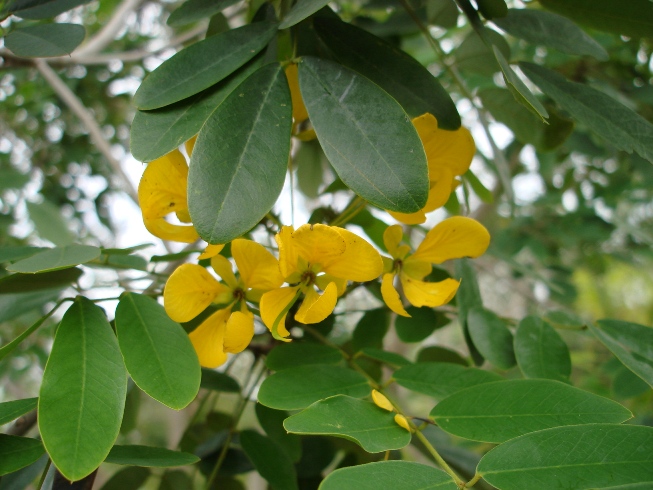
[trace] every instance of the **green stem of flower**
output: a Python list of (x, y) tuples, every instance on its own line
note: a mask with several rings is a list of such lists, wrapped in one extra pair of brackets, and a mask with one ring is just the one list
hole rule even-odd
[(38, 484), (36, 488), (38, 489), (36, 490), (40, 490), (42, 489), (50, 467), (52, 462), (50, 458), (48, 458), (46, 465), (43, 471)]
[(464, 488), (470, 488), (474, 486), (482, 477), (483, 476), (477, 473), (476, 473), (472, 479), (468, 482), (466, 483)]
[(356, 196), (349, 204), (330, 224), (330, 226), (341, 226), (345, 224), (355, 217), (358, 213), (364, 209), (367, 204), (360, 196)]
[(292, 340), (280, 336), (278, 332), (279, 324), (294, 304), (298, 299), (301, 294), (301, 288), (298, 289), (291, 301), (289, 303), (280, 313), (277, 317), (272, 327), (271, 332), (274, 338), (278, 340), (286, 342), (290, 342)]
[(439, 454), (435, 448), (428, 440), (421, 431), (416, 428), (413, 423), (409, 419), (409, 424), (415, 428), (415, 433), (417, 437), (422, 443), (434, 459), (442, 468), (446, 473), (450, 475), (456, 484), (460, 488), (465, 488), (465, 483), (454, 471)]

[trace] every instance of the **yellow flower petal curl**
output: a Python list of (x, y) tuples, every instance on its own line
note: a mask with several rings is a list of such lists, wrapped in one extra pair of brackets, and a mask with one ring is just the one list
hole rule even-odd
[(223, 351), (224, 336), (227, 320), (231, 312), (229, 308), (219, 310), (212, 314), (193, 331), (188, 335), (198, 356), (201, 366), (209, 368), (214, 368), (226, 362), (228, 355)]
[(283, 277), (286, 278), (297, 272), (298, 252), (292, 239), (294, 229), (290, 226), (283, 226), (279, 232), (275, 236), (279, 251), (279, 265), (280, 271)]
[(402, 270), (404, 273), (413, 279), (421, 280), (425, 277), (432, 272), (432, 268), (431, 263), (423, 260), (415, 259), (412, 255), (403, 260)]
[(322, 274), (316, 278), (315, 283), (320, 289), (325, 290), (330, 283), (335, 283), (337, 287), (337, 291), (338, 297), (342, 295), (346, 290), (347, 282), (347, 278), (341, 278), (333, 276), (329, 274)]
[(468, 257), (474, 258), (483, 254), (489, 246), (490, 236), (486, 228), (478, 222), (470, 218), (458, 216), (444, 220), (427, 233), (424, 239), (412, 256), (413, 259), (439, 264), (447, 260)]
[(291, 63), (286, 66), (285, 72), (290, 90), (291, 96), (294, 124), (299, 125), (308, 118), (308, 113), (302, 98), (298, 78), (298, 68), (297, 64)]
[(220, 277), (226, 282), (228, 286), (232, 291), (238, 287), (238, 281), (233, 271), (232, 265), (230, 261), (225, 257), (221, 255), (216, 255), (211, 258), (211, 266)]
[(193, 226), (185, 226), (175, 225), (168, 222), (163, 217), (157, 218), (144, 218), (143, 219), (146, 229), (153, 235), (164, 240), (186, 243), (192, 243), (199, 239), (199, 236)]
[(407, 317), (411, 317), (404, 308), (399, 294), (395, 288), (393, 283), (395, 275), (394, 273), (388, 273), (383, 275), (381, 287), (382, 298), (386, 304), (392, 311), (401, 316)]
[(203, 253), (198, 257), (198, 260), (201, 260), (213, 257), (220, 253), (224, 247), (226, 245), (222, 244), (216, 244), (214, 245), (208, 244), (205, 249)]
[(346, 246), (344, 251), (341, 255), (322, 262), (322, 270), (331, 275), (359, 282), (371, 281), (379, 277), (383, 271), (383, 262), (380, 255), (376, 249), (364, 239), (346, 229), (337, 227), (331, 227), (338, 233), (345, 242)]
[(228, 291), (226, 287), (218, 282), (205, 268), (195, 264), (183, 264), (172, 273), (167, 282), (163, 293), (165, 310), (170, 318), (178, 322), (187, 322), (194, 318), (215, 300), (218, 295)]
[[(266, 292), (261, 298), (260, 305), (260, 312), (261, 318), (268, 329), (272, 331), (275, 322), (278, 317), (290, 304), (297, 293), (300, 287), (285, 287)], [(286, 337), (290, 334), (285, 327), (285, 323), (286, 315), (284, 314), (278, 324), (278, 334), (282, 337)]]
[(448, 279), (438, 282), (426, 282), (410, 278), (410, 277), (403, 273), (399, 275), (406, 299), (413, 305), (417, 307), (427, 306), (430, 307), (436, 307), (441, 306), (449, 302), (454, 296), (459, 286), (460, 282), (453, 279)]
[(250, 240), (240, 239), (235, 239), (231, 245), (231, 251), (236, 263), (242, 281), (247, 288), (263, 290), (268, 290), (278, 288), (284, 282), (280, 272), (278, 260), (267, 250), (261, 245)]
[(393, 225), (387, 227), (383, 235), (383, 241), (386, 248), (388, 252), (394, 258), (398, 258), (397, 250), (402, 240), (403, 236), (403, 231), (401, 225)]
[(243, 312), (239, 311), (234, 311), (227, 321), (224, 336), (224, 352), (233, 353), (238, 353), (243, 351), (250, 343), (254, 335), (254, 317), (252, 313), (248, 311)]
[(399, 222), (410, 225), (423, 224), (426, 220), (426, 215), (424, 211), (420, 210), (413, 213), (403, 213), (387, 210), (388, 213)]
[(321, 224), (304, 224), (292, 233), (291, 240), (297, 250), (297, 254), (307, 261), (310, 265), (321, 264), (324, 271), (326, 265), (338, 260), (346, 250), (347, 244), (342, 235), (333, 227)]
[(321, 322), (330, 315), (335, 307), (338, 297), (336, 284), (331, 282), (320, 296), (312, 287), (308, 290), (302, 303), (295, 316), (295, 320), (304, 324), (312, 324)]
[(394, 407), (387, 397), (375, 389), (372, 389), (372, 398), (374, 403), (379, 407), (388, 411), (394, 411)]

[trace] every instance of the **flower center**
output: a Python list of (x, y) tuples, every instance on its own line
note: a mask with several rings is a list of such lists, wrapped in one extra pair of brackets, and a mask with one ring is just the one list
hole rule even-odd
[(240, 288), (235, 288), (232, 293), (235, 301), (244, 301), (246, 297), (246, 294), (244, 290)]
[(301, 283), (307, 285), (305, 286), (309, 286), (311, 285), (315, 282), (316, 276), (316, 275), (313, 271), (309, 269), (302, 273), (301, 278)]
[(400, 271), (402, 266), (403, 266), (403, 260), (401, 259), (395, 259), (393, 262), (393, 271)]

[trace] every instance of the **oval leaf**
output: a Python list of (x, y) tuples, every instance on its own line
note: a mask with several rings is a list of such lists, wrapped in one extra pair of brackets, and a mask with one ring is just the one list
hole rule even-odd
[(90, 2), (90, 0), (15, 0), (9, 3), (8, 9), (15, 16), (25, 19), (38, 19), (53, 18), (62, 13)]
[(114, 464), (150, 467), (173, 467), (193, 464), (199, 461), (199, 458), (193, 454), (170, 450), (165, 448), (148, 446), (134, 445), (121, 446), (117, 445), (112, 448), (105, 461), (105, 462)]
[(543, 378), (561, 381), (568, 381), (571, 371), (571, 361), (568, 347), (557, 332), (547, 323), (536, 317), (530, 316), (523, 319), (520, 323), (514, 338), (514, 349), (517, 362), (524, 376), (530, 378)]
[(83, 245), (70, 245), (68, 246), (55, 248), (46, 250), (14, 263), (7, 267), (8, 271), (23, 273), (38, 273), (47, 272), (70, 268), (80, 264), (92, 261), (100, 256), (101, 251), (98, 247)]
[(370, 387), (365, 377), (353, 370), (337, 366), (327, 365), (311, 365), (281, 371), (272, 375), (264, 380), (259, 390), (258, 397), (259, 402), (271, 408), (282, 410), (295, 410), (302, 409), (317, 401), (334, 395), (341, 394), (356, 397), (363, 397), (369, 395)]
[(298, 23), (321, 9), (329, 3), (329, 0), (299, 0), (285, 16), (279, 27), (281, 29), (285, 29)]
[(291, 98), (285, 74), (279, 64), (270, 64), (261, 68), (234, 90), (205, 123), (195, 145), (191, 160), (188, 183), (189, 209), (193, 223), (200, 236), (209, 243), (225, 243), (247, 232), (261, 220), (274, 204), (282, 189), (288, 164), (292, 118)]
[(272, 487), (285, 490), (297, 490), (297, 478), (295, 468), (292, 461), (288, 455), (282, 450), (280, 446), (271, 439), (252, 430), (245, 430), (240, 433), (240, 443), (243, 450), (253, 464), (260, 475), (269, 482)]
[(123, 293), (115, 313), (116, 333), (127, 370), (138, 387), (153, 398), (171, 408), (178, 410), (188, 405), (196, 396), (200, 386), (201, 372), (198, 358), (188, 336), (182, 327), (168, 317), (163, 307), (150, 297), (133, 293)]
[(39, 398), (28, 398), (26, 399), (22, 399), (0, 403), (0, 426), (1, 426), (10, 422), (35, 409)]
[(188, 0), (170, 14), (166, 22), (170, 26), (177, 27), (208, 18), (239, 2), (241, 0)]
[(598, 396), (559, 382), (550, 380), (510, 380), (480, 385), (460, 391), (442, 401), (431, 411), (431, 415), (443, 430), (467, 439), (488, 442), (502, 442), (527, 433), (558, 426), (601, 423), (620, 423), (630, 419), (632, 415), (629, 410), (612, 400)]
[(276, 33), (277, 23), (268, 21), (254, 23), (213, 36), (193, 44), (177, 53), (163, 63), (146, 77), (134, 96), (134, 103), (138, 109), (145, 110), (166, 106), (196, 94), (222, 80), (248, 61), (264, 48)]
[(327, 157), (344, 183), (367, 201), (384, 209), (407, 213), (418, 211), (425, 205), (428, 194), (428, 175), (425, 152), (420, 139), (408, 116), (397, 102), (384, 91), (366, 78), (343, 66), (329, 61), (311, 57), (305, 57), (299, 67), (299, 77), (301, 92), (319, 141)]
[(289, 433), (306, 434), (329, 435), (340, 437), (356, 442), (367, 452), (373, 453), (402, 448), (409, 444), (411, 439), (411, 434), (394, 421), (394, 413), (380, 408), (373, 403), (342, 395), (337, 395), (317, 402), (301, 412), (290, 417), (283, 423), (285, 428)]
[(39, 440), (35, 439), (4, 434), (0, 434), (0, 476), (16, 471), (37, 461), (44, 452), (43, 444)]
[(26, 293), (35, 291), (50, 290), (59, 290), (66, 287), (81, 277), (83, 273), (79, 268), (72, 268), (57, 271), (41, 273), (37, 275), (31, 274), (14, 274), (0, 278), (0, 294), (5, 294), (15, 296), (15, 293)]
[(201, 378), (200, 387), (216, 391), (235, 393), (241, 393), (241, 388), (238, 382), (233, 378), (227, 374), (206, 368), (201, 368)]
[(502, 380), (498, 374), (474, 368), (470, 368), (450, 363), (430, 362), (428, 363), (420, 363), (403, 367), (394, 373), (393, 377), (398, 384), (410, 390), (429, 395), (437, 399), (443, 399), (456, 392), (472, 386)]
[(411, 306), (406, 311), (411, 315), (410, 317), (398, 316), (395, 321), (395, 329), (398, 336), (403, 342), (421, 342), (432, 334), (436, 329), (441, 328), (446, 325), (449, 321), (443, 314), (435, 311), (431, 308), (425, 307), (415, 307)]
[(458, 317), (462, 327), (464, 338), (472, 359), (475, 365), (479, 366), (483, 364), (484, 358), (473, 343), (469, 331), (468, 316), (469, 312), (472, 308), (477, 306), (482, 307), (482, 300), (475, 271), (469, 259), (460, 259), (455, 261), (455, 277), (460, 278), (461, 283), (456, 295), (456, 300), (459, 310)]
[(371, 347), (366, 347), (361, 350), (361, 352), (364, 356), (379, 362), (393, 366), (400, 367), (412, 364), (408, 359), (399, 354)]
[(604, 487), (607, 483), (622, 484), (642, 482), (653, 482), (653, 428), (640, 426), (601, 424), (553, 428), (528, 434), (509, 441), (488, 452), (479, 463), (477, 470), (486, 481), (502, 490), (549, 490), (556, 488), (583, 489), (597, 487)]
[(300, 437), (296, 435), (288, 433), (283, 426), (283, 421), (290, 415), (285, 411), (275, 410), (267, 407), (261, 403), (257, 403), (255, 407), (256, 416), (259, 423), (269, 438), (279, 445), (294, 462), (299, 461), (302, 454), (302, 442)]
[(273, 348), (265, 359), (265, 363), (268, 368), (277, 371), (284, 369), (313, 364), (336, 364), (343, 360), (343, 356), (337, 349), (324, 345), (311, 342), (292, 342), (280, 344)]
[(504, 321), (499, 318), (496, 314), (477, 305), (469, 311), (467, 318), (468, 327), (471, 338), (475, 346), (479, 351), (489, 362), (502, 369), (508, 369), (515, 365), (516, 362), (513, 347), (513, 338), (511, 333), (505, 325)]
[(382, 461), (337, 469), (328, 475), (320, 485), (319, 490), (342, 490), (346, 488), (355, 488), (359, 490), (377, 490), (381, 488), (379, 484), (381, 476), (383, 488), (390, 488), (394, 490), (456, 490), (458, 487), (444, 471), (430, 466), (408, 461)]
[(5, 46), (9, 49), (17, 56), (30, 58), (31, 57), (51, 57), (69, 55), (81, 43), (85, 36), (85, 29), (82, 25), (59, 23), (54, 23), (50, 24), (42, 24), (16, 29), (4, 38)]
[(106, 318), (103, 310), (85, 298), (79, 296), (65, 314), (57, 331), (51, 353), (47, 362), (40, 391), (38, 410), (38, 423), (43, 442), (53, 462), (62, 474), (71, 481), (79, 480), (94, 471), (107, 456), (119, 432), (125, 402), (127, 383), (127, 374), (116, 338)]

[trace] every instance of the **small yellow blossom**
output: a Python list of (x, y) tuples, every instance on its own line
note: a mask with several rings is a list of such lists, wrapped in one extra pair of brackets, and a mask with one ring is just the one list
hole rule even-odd
[(450, 195), (460, 182), (454, 178), (464, 174), (469, 168), (475, 153), (475, 144), (470, 132), (466, 128), (462, 127), (454, 131), (443, 130), (438, 127), (437, 119), (428, 112), (412, 120), (419, 135), (425, 150), (428, 164), (430, 188), (427, 202), (424, 208), (414, 213), (404, 213), (388, 212), (397, 220), (406, 224), (420, 224), (426, 222), (426, 214), (443, 206), (448, 200)]
[(394, 407), (387, 397), (375, 389), (372, 389), (372, 398), (374, 403), (379, 407), (388, 411), (394, 411)]
[(393, 260), (386, 260), (386, 269), (382, 279), (381, 293), (384, 301), (391, 310), (400, 315), (409, 317), (394, 284), (395, 275), (399, 277), (405, 297), (414, 306), (436, 307), (448, 303), (454, 296), (460, 283), (452, 278), (437, 282), (426, 282), (422, 279), (432, 272), (432, 264), (439, 264), (447, 260), (468, 257), (474, 258), (483, 254), (489, 245), (490, 236), (485, 227), (473, 219), (465, 217), (453, 217), (444, 220), (427, 233), (424, 239), (415, 252), (411, 255), (409, 246), (401, 243), (403, 233), (400, 225), (394, 225), (387, 228), (384, 233), (384, 243)]
[(306, 141), (311, 140), (316, 138), (315, 130), (311, 128), (305, 129), (309, 116), (301, 95), (298, 77), (298, 68), (297, 64), (292, 63), (287, 65), (285, 71), (289, 86), (291, 95), (293, 114), (293, 127), (292, 134), (301, 140)]
[(319, 224), (312, 225), (304, 224), (296, 230), (285, 225), (275, 237), (279, 248), (279, 265), (282, 277), (289, 286), (272, 290), (262, 296), (260, 304), (261, 318), (275, 338), (282, 340), (290, 334), (285, 327), (286, 314), (302, 293), (305, 297), (294, 318), (300, 323), (309, 324), (317, 323), (325, 319), (334, 309), (339, 296), (343, 294), (348, 280), (362, 282), (375, 279), (382, 273), (383, 263), (380, 255), (368, 242), (346, 229)]
[(396, 414), (394, 418), (395, 422), (400, 426), (409, 432), (413, 433), (413, 430), (410, 425), (407, 418), (403, 415), (399, 414)]

